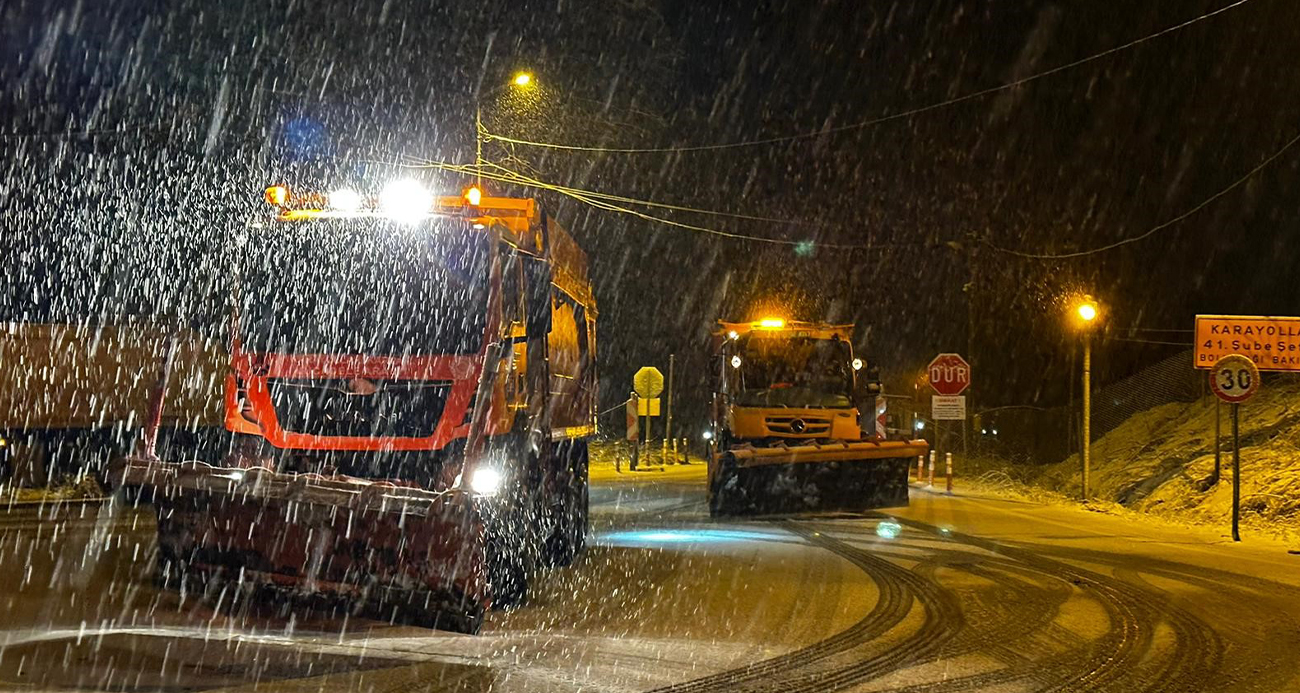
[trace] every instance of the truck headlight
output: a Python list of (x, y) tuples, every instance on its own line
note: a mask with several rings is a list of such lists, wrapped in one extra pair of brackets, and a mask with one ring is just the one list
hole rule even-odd
[(404, 179), (389, 184), (382, 191), (379, 200), (381, 210), (389, 217), (401, 223), (413, 223), (422, 220), (430, 213), (433, 197), (421, 184), (414, 180)]
[(490, 467), (479, 467), (474, 471), (470, 481), (470, 487), (473, 492), (479, 495), (486, 496), (490, 496), (495, 494), (500, 490), (502, 483), (502, 476), (499, 471)]

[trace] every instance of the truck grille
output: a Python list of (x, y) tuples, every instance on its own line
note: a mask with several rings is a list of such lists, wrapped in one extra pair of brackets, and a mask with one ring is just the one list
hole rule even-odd
[(433, 435), (440, 420), (453, 383), (449, 381), (343, 379), (302, 379), (270, 378), (268, 385), (278, 421), (284, 430), (297, 433), (336, 437), (392, 437), (425, 438)]
[(795, 416), (767, 416), (765, 422), (770, 433), (778, 435), (802, 435), (811, 437), (828, 435), (831, 427), (830, 418)]

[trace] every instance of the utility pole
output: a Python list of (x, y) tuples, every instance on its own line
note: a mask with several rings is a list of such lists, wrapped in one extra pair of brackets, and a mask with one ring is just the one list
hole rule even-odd
[(1240, 474), (1239, 413), (1240, 404), (1233, 402), (1231, 406), (1231, 423), (1233, 439), (1233, 452), (1232, 456), (1233, 474), (1232, 499), (1232, 538), (1234, 542), (1240, 542), (1239, 523), (1240, 495)]
[(1210, 486), (1215, 486), (1220, 482), (1221, 474), (1221, 400), (1216, 397), (1214, 410), (1215, 424), (1214, 428), (1215, 464), (1213, 473), (1210, 482)]
[(654, 398), (650, 398), (647, 400), (646, 419), (646, 436), (645, 447), (647, 455), (651, 454), (651, 442), (653, 417), (651, 415)]
[[(968, 239), (969, 247), (967, 256), (968, 266), (968, 282), (965, 288), (967, 301), (968, 315), (966, 357), (973, 373), (976, 362), (974, 354), (974, 344), (976, 269), (976, 252), (978, 246), (973, 236)], [(972, 417), (968, 416), (962, 423), (962, 453), (963, 463), (969, 466), (969, 436), (973, 421)], [(967, 395), (967, 406), (972, 414), (975, 410), (973, 393)]]
[(1089, 497), (1090, 455), (1091, 430), (1090, 426), (1091, 408), (1090, 376), (1091, 372), (1091, 338), (1092, 330), (1100, 314), (1100, 306), (1089, 296), (1085, 296), (1075, 307), (1076, 326), (1081, 330), (1083, 339), (1083, 353), (1082, 394), (1083, 400), (1081, 447), (1082, 472), (1081, 499), (1086, 502)]
[(672, 441), (671, 445), (674, 458), (674, 463), (676, 461), (677, 447), (676, 439), (674, 439), (672, 434), (673, 414), (673, 389), (675, 358), (675, 354), (670, 354), (667, 393), (667, 409), (665, 439), (665, 447), (667, 447), (669, 439)]
[(942, 459), (941, 455), (943, 450), (942, 437), (943, 426), (940, 420), (936, 418), (934, 422), (935, 436), (935, 442), (933, 455), (931, 458), (930, 475), (929, 484), (933, 486), (934, 467), (936, 459)]
[(1091, 407), (1090, 392), (1091, 351), (1090, 346), (1091, 341), (1090, 334), (1084, 333), (1084, 346), (1082, 384), (1083, 407), (1082, 428), (1082, 499), (1087, 502), (1089, 494), (1090, 455), (1090, 411)]
[(482, 176), (483, 160), (482, 155), (483, 133), (483, 129), (481, 121), (481, 104), (476, 103), (475, 108), (475, 131), (476, 153), (475, 165), (476, 173), (476, 183), (481, 189), (482, 181)]

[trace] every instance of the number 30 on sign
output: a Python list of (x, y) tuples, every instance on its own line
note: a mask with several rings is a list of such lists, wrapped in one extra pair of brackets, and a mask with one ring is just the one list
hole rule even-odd
[(1259, 389), (1259, 372), (1254, 362), (1248, 357), (1238, 354), (1234, 354), (1222, 358), (1217, 361), (1210, 372), (1211, 389), (1218, 398), (1229, 403), (1238, 404), (1251, 398)]

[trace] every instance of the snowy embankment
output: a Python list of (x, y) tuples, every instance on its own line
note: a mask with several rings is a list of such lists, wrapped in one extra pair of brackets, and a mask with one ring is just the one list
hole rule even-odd
[[(1196, 402), (1165, 404), (1136, 414), (1092, 445), (1090, 485), (1092, 498), (1178, 521), (1219, 523), (1229, 516), (1231, 505), (1231, 425), (1228, 405), (1220, 406), (1222, 439), (1221, 476), (1214, 484), (1214, 432), (1215, 400), (1209, 396)], [(1242, 522), (1259, 529), (1282, 534), (1300, 534), (1300, 381), (1267, 382), (1255, 398), (1240, 407)], [(1080, 456), (1074, 455), (1059, 464), (1047, 466), (1028, 480), (1046, 490), (1077, 499), (1081, 480)]]

